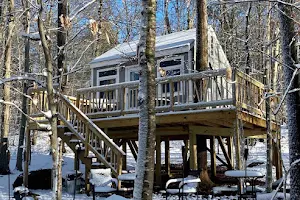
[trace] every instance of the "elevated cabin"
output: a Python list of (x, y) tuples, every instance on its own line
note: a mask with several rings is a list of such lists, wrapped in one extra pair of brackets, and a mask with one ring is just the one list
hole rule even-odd
[[(170, 168), (170, 140), (183, 140), (186, 148), (183, 152), (185, 162), (190, 161), (189, 169), (197, 169), (197, 150), (196, 135), (202, 135), (210, 141), (210, 145), (206, 147), (211, 154), (211, 173), (213, 179), (216, 174), (216, 163), (217, 159), (229, 168), (242, 168), (242, 158), (241, 145), (245, 138), (256, 137), (264, 138), (266, 134), (264, 88), (263, 84), (238, 70), (231, 68), (212, 28), (209, 27), (209, 70), (201, 72), (195, 72), (195, 49), (196, 33), (194, 29), (157, 37), (156, 52), (157, 65), (156, 90), (156, 121), (157, 125), (156, 138), (156, 184), (161, 186), (162, 175), (172, 176), (174, 171)], [(76, 97), (69, 97), (59, 93), (58, 117), (59, 121), (58, 134), (73, 151), (77, 152), (75, 147), (79, 144), (83, 148), (76, 155), (86, 166), (86, 180), (88, 180), (90, 168), (111, 168), (116, 177), (126, 169), (126, 150), (128, 146), (136, 160), (138, 149), (137, 142), (138, 138), (139, 112), (138, 103), (139, 68), (135, 57), (137, 40), (119, 45), (91, 61), (91, 87), (79, 89)], [(29, 130), (41, 129), (48, 122), (40, 111), (47, 111), (47, 93), (42, 89), (30, 89), (28, 93), (34, 96), (36, 106), (32, 106), (29, 114), (40, 123), (29, 121)], [(281, 177), (281, 165), (279, 157), (279, 151), (274, 144), (274, 164), (277, 170), (277, 176)], [(272, 118), (271, 128), (272, 133), (279, 143), (279, 124)], [(216, 139), (222, 149), (225, 159), (218, 157), (215, 152), (215, 143)], [(161, 142), (165, 142), (165, 166), (161, 165)]]

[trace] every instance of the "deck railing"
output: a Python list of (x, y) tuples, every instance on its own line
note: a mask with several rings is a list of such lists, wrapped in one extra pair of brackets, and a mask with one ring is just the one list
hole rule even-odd
[(236, 70), (235, 73), (235, 88), (236, 106), (242, 110), (242, 111), (246, 111), (251, 114), (259, 116), (264, 117), (265, 109), (265, 102), (263, 101), (265, 90), (264, 84), (260, 82), (246, 74), (245, 74), (240, 71)]
[[(205, 71), (200, 73), (186, 74), (178, 76), (156, 78), (156, 95), (155, 100), (156, 108), (156, 112), (181, 111), (194, 109), (217, 108), (226, 107), (233, 105), (232, 92), (232, 84), (226, 80), (226, 69), (222, 69), (218, 70), (213, 70)], [(109, 85), (85, 88), (77, 90), (77, 99), (84, 103), (80, 105), (78, 105), (82, 111), (92, 118), (105, 117), (110, 117), (137, 113), (139, 112), (138, 101), (138, 91), (139, 81), (134, 81), (130, 82), (127, 82)], [(204, 85), (204, 95), (199, 92), (199, 85)]]
[[(85, 152), (85, 157), (88, 156), (90, 151), (94, 153), (98, 160), (102, 163), (107, 167), (111, 168), (113, 173), (117, 176), (117, 175), (121, 174), (122, 166), (122, 159), (125, 154), (108, 136), (85, 115), (76, 105), (81, 105), (85, 104), (74, 97), (57, 94), (58, 104), (57, 109), (58, 117), (65, 126), (68, 127), (69, 131), (73, 133), (83, 145)], [(39, 123), (44, 120), (47, 124), (47, 119), (44, 117), (46, 112), (48, 111), (48, 99), (47, 92), (42, 88), (31, 88), (28, 92), (32, 99), (30, 103), (29, 115)]]

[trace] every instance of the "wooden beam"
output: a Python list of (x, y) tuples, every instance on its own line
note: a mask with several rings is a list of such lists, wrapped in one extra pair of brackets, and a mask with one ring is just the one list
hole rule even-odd
[(210, 151), (211, 159), (211, 178), (214, 182), (215, 181), (216, 175), (216, 158), (215, 143), (215, 136), (212, 136), (210, 139), (210, 145), (211, 153)]
[[(228, 167), (228, 163), (227, 163), (221, 159), (217, 154), (216, 156), (217, 160), (218, 160), (224, 165)], [(212, 152), (210, 148), (207, 147), (207, 150), (211, 153)]]
[[(266, 124), (265, 119), (251, 115), (247, 113), (243, 112), (237, 112), (238, 116), (238, 118), (242, 120), (247, 123), (253, 124), (260, 127), (265, 128), (266, 128)], [(271, 125), (271, 130), (279, 130), (277, 129), (281, 126), (279, 124), (275, 124), (273, 121)]]
[(165, 140), (165, 170), (168, 176), (169, 178), (170, 176), (170, 140), (171, 139), (167, 138)]
[(232, 162), (228, 153), (226, 150), (225, 145), (222, 138), (219, 136), (217, 136), (217, 138), (223, 152), (223, 154), (228, 164), (229, 168), (229, 169), (233, 169), (232, 164)]
[[(199, 122), (203, 120), (208, 121), (211, 119), (226, 119), (230, 120), (235, 118), (235, 110), (231, 109), (209, 109), (207, 110), (206, 109), (202, 110), (188, 111), (173, 112), (157, 113), (156, 118), (156, 123), (157, 125), (164, 124), (174, 124), (179, 123), (184, 124), (191, 123), (195, 123)], [(119, 117), (109, 118), (105, 118), (93, 119), (93, 122), (99, 126), (100, 127), (104, 128), (123, 127), (134, 126), (138, 126), (139, 122), (139, 118), (138, 114), (133, 116)]]

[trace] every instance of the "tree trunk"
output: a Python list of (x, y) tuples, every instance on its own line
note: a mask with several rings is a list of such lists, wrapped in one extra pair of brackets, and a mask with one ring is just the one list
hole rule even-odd
[[(26, 124), (27, 120), (26, 116), (22, 113), (19, 139), (17, 155), (17, 159), (16, 166), (17, 170), (22, 171), (22, 161), (23, 151), (24, 139)], [(30, 13), (28, 7), (29, 9), (29, 3), (27, 0), (23, 0), (22, 3), (25, 11), (24, 14), (24, 30), (26, 34), (29, 34), (30, 24)], [(26, 38), (25, 39), (25, 57), (24, 72), (27, 73), (29, 72), (29, 65), (30, 65), (29, 61), (30, 42), (28, 37)], [(23, 95), (22, 98), (22, 110), (26, 115), (27, 113), (27, 98)], [(27, 93), (28, 87), (27, 83), (25, 81), (23, 84), (23, 94)]]
[[(267, 137), (267, 161), (266, 168), (267, 176), (266, 178), (267, 192), (271, 193), (272, 189), (272, 166), (273, 168), (272, 161), (272, 141), (271, 120), (271, 111), (270, 102), (271, 104), (270, 98), (267, 98), (265, 102), (266, 104), (266, 117)], [(268, 95), (271, 90), (270, 83), (270, 75), (271, 61), (268, 56), (266, 60), (265, 65), (265, 86), (266, 90), (265, 91)], [(271, 9), (271, 3), (269, 3), (269, 13), (267, 17), (266, 38), (267, 36), (266, 41), (265, 43), (269, 43), (271, 39), (271, 23), (271, 13), (270, 15)], [(270, 49), (272, 49), (272, 45), (265, 45), (267, 49), (266, 50), (267, 55), (270, 55), (271, 53)]]
[(246, 38), (245, 43), (246, 57), (246, 74), (249, 74), (250, 72), (251, 67), (250, 63), (250, 59), (249, 42), (250, 37), (249, 30), (249, 21), (252, 5), (250, 1), (248, 8), (248, 11), (246, 17), (245, 34)]
[(67, 28), (63, 25), (62, 24), (60, 19), (62, 18), (66, 18), (68, 17), (67, 12), (67, 6), (68, 0), (60, 0), (62, 1), (58, 1), (58, 25), (59, 31), (57, 31), (57, 44), (58, 48), (57, 63), (58, 73), (57, 71), (58, 76), (62, 76), (58, 79), (62, 92), (64, 88), (67, 84), (67, 76), (62, 75), (67, 72), (67, 67), (65, 59), (65, 47), (67, 36)]
[(156, 66), (155, 57), (156, 22), (156, 0), (142, 0), (142, 4), (143, 8), (142, 13), (142, 24), (140, 41), (138, 47), (138, 52), (139, 64), (141, 68), (139, 87), (139, 95), (138, 100), (140, 108), (139, 135), (139, 147), (137, 163), (136, 176), (134, 187), (134, 192), (133, 196), (135, 200), (152, 200), (154, 176), (154, 165), (155, 137), (156, 122), (155, 119), (155, 94), (156, 90), (155, 81), (155, 64)]
[(55, 95), (53, 87), (53, 69), (51, 53), (48, 42), (46, 38), (46, 31), (44, 27), (43, 18), (42, 20), (43, 13), (43, 9), (42, 0), (37, 1), (40, 7), (39, 9), (38, 22), (38, 27), (42, 45), (45, 58), (45, 64), (47, 71), (47, 79), (46, 83), (49, 107), (51, 114), (50, 118), (48, 119), (51, 126), (51, 132), (52, 130), (51, 139), (51, 149), (53, 166), (52, 167), (52, 187), (53, 195), (52, 199), (59, 200), (61, 200), (61, 195), (62, 189), (60, 184), (59, 183), (58, 179), (60, 169), (57, 168), (60, 167), (58, 164), (59, 163), (58, 158), (58, 151), (57, 128), (57, 112), (56, 110), (57, 106), (55, 98)]
[[(292, 7), (285, 5), (283, 3), (279, 3), (279, 9), (283, 12), (279, 12), (280, 25), (282, 56), (283, 54), (283, 62), (285, 66), (283, 67), (284, 75), (285, 89), (291, 81), (293, 75), (294, 63), (295, 61), (297, 64), (297, 59), (295, 41), (292, 39), (295, 35), (295, 29), (293, 20), (290, 17), (294, 16), (292, 12)], [(299, 128), (300, 124), (300, 92), (288, 93), (286, 97), (287, 113), (288, 122), (289, 142), (289, 156), (290, 164), (294, 162), (300, 158), (300, 132)], [(292, 166), (290, 173), (290, 183), (291, 187), (290, 194), (291, 200), (296, 200), (300, 199), (300, 183), (299, 185), (300, 175), (299, 164)], [(299, 88), (300, 86), (300, 79), (298, 74), (293, 81), (290, 89)], [(293, 1), (284, 1), (289, 3), (293, 3)]]
[[(9, 129), (10, 109), (10, 105), (6, 104), (4, 104), (2, 108), (1, 129), (1, 141), (0, 148), (1, 146), (0, 159), (0, 174), (5, 174), (10, 173), (9, 166), (9, 156), (8, 151), (9, 139), (8, 141), (9, 133)], [(11, 69), (11, 60), (12, 42), (12, 38), (15, 24), (14, 19), (14, 0), (9, 0), (8, 3), (8, 26), (5, 38), (4, 61), (4, 71), (3, 75), (6, 79), (10, 77)], [(3, 91), (3, 99), (6, 103), (10, 101), (10, 83), (6, 83), (4, 86)]]
[(98, 32), (96, 34), (97, 40), (94, 45), (95, 53), (95, 55), (96, 57), (101, 55), (101, 36), (102, 22), (103, 4), (103, 0), (99, 0), (98, 17), (98, 25), (97, 23), (98, 28)]
[(170, 34), (171, 32), (171, 28), (170, 24), (169, 15), (168, 8), (169, 0), (164, 0), (164, 23), (165, 31), (164, 29), (165, 34)]
[[(208, 62), (208, 36), (207, 13), (207, 7), (206, 0), (199, 0), (196, 5), (197, 9), (197, 27), (196, 34), (197, 32), (196, 57), (196, 71), (202, 71), (207, 70), (209, 65)], [(200, 172), (200, 178), (202, 184), (208, 187), (212, 187), (212, 182), (208, 176), (207, 165), (207, 156), (206, 141), (206, 137), (201, 135), (197, 135), (197, 155), (198, 169)], [(199, 84), (199, 88), (201, 96), (200, 100), (204, 100), (206, 96), (204, 87), (205, 89), (206, 81), (201, 80)]]

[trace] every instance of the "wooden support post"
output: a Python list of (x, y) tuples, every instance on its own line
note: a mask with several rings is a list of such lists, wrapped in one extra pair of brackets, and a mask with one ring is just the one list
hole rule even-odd
[(170, 176), (170, 140), (168, 137), (165, 141), (165, 170), (168, 176), (169, 178)]
[(240, 152), (241, 152), (240, 137), (241, 133), (239, 132), (241, 131), (240, 128), (240, 124), (239, 119), (236, 119), (235, 123), (234, 134), (235, 150), (236, 160), (235, 169), (239, 170), (242, 169), (242, 162)]
[(77, 150), (73, 153), (75, 153), (74, 164), (74, 170), (79, 170), (80, 167), (79, 156), (78, 157), (79, 150)]
[(228, 154), (232, 164), (232, 168), (234, 168), (233, 155), (233, 137), (231, 136), (229, 137), (227, 137), (227, 144)]
[(190, 149), (189, 147), (190, 155), (190, 167), (192, 170), (196, 170), (198, 169), (197, 166), (197, 147), (196, 134), (190, 131), (189, 132), (189, 145)]
[[(123, 170), (127, 170), (127, 156), (126, 155), (122, 157), (123, 161), (122, 162), (122, 168)], [(126, 154), (127, 148), (126, 141), (124, 140), (122, 146), (123, 153), (124, 151)]]
[(215, 181), (216, 175), (216, 158), (215, 143), (215, 136), (212, 136), (210, 139), (210, 145), (211, 153), (210, 151), (211, 159), (211, 177), (212, 181)]
[(156, 138), (156, 166), (155, 164), (156, 168), (156, 173), (155, 171), (156, 179), (156, 184), (157, 186), (161, 186), (161, 138), (162, 137), (158, 136)]
[(86, 194), (89, 194), (91, 189), (90, 186), (89, 179), (90, 181), (90, 173), (91, 169), (89, 165), (85, 165), (85, 188)]
[(29, 170), (30, 154), (30, 147), (31, 143), (30, 134), (30, 130), (28, 126), (26, 128), (25, 134), (26, 132), (26, 149), (24, 153), (25, 153), (24, 166), (24, 168), (23, 183), (25, 187), (28, 187), (28, 178)]

